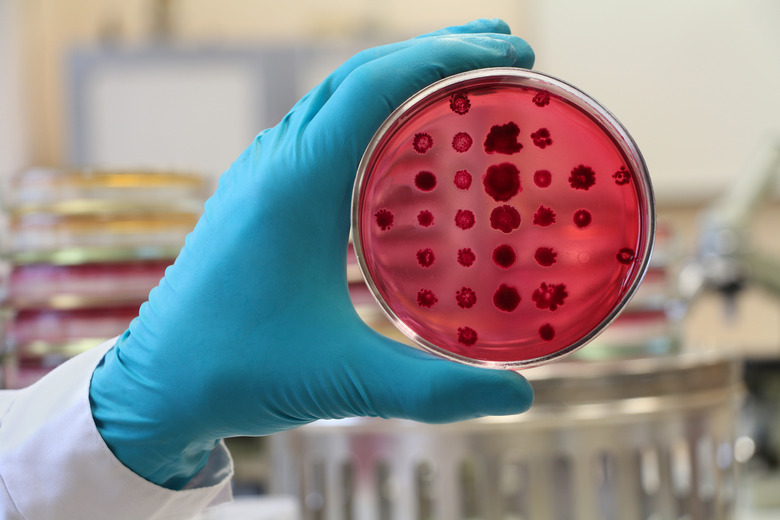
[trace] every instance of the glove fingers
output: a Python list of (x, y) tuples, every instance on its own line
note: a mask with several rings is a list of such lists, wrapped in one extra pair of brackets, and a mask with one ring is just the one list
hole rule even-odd
[(344, 79), (356, 69), (364, 64), (407, 48), (416, 44), (416, 40), (432, 37), (462, 34), (497, 33), (510, 34), (510, 28), (504, 21), (497, 19), (478, 19), (462, 25), (448, 27), (408, 40), (365, 50), (357, 54), (347, 61), (332, 73), (323, 83), (324, 90), (329, 94), (335, 91)]
[[(339, 149), (346, 162), (341, 171), (354, 174), (359, 160), (371, 136), (390, 113), (415, 92), (445, 77), (458, 73), (479, 68), (507, 66), (531, 67), (534, 59), (533, 51), (525, 41), (514, 36), (501, 34), (458, 34), (414, 40), (414, 44), (363, 64), (351, 73), (314, 117), (307, 130), (317, 141), (316, 145), (328, 150)], [(354, 176), (342, 180), (351, 186)], [(338, 124), (342, 121), (349, 121), (348, 125)]]
[(463, 25), (447, 27), (412, 39), (365, 50), (357, 54), (348, 60), (332, 73), (321, 83), (299, 101), (294, 108), (299, 110), (305, 103), (306, 113), (313, 116), (339, 87), (344, 79), (355, 70), (365, 64), (416, 44), (416, 40), (432, 37), (461, 34), (496, 33), (510, 34), (510, 27), (501, 19), (478, 19)]
[(359, 394), (366, 400), (368, 408), (365, 415), (405, 418), (430, 423), (445, 423), (491, 415), (510, 415), (524, 412), (532, 405), (533, 391), (527, 380), (519, 374), (511, 371), (486, 369), (466, 365), (443, 359), (398, 343), (370, 331), (360, 345), (365, 355), (360, 357), (362, 361), (353, 366), (353, 383)]
[(510, 34), (510, 28), (502, 19), (477, 19), (462, 25), (452, 26), (441, 29), (417, 37), (414, 39), (419, 39), (434, 36), (439, 36), (451, 34), (480, 33), (497, 33)]

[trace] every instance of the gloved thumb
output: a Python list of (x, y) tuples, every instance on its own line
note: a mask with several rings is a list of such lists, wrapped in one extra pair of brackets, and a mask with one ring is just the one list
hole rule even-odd
[(527, 380), (516, 372), (475, 367), (444, 359), (396, 342), (371, 331), (366, 334), (364, 346), (369, 357), (364, 357), (355, 377), (359, 377), (362, 382), (358, 385), (372, 410), (368, 415), (403, 418), (430, 423), (444, 423), (494, 415), (511, 415), (524, 412), (532, 405), (533, 391)]

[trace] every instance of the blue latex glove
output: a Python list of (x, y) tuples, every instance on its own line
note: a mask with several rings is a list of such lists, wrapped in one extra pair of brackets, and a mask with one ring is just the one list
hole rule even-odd
[(218, 189), (206, 204), (204, 214), (173, 265), (125, 333), (95, 371), (90, 388), (92, 412), (101, 435), (120, 461), (146, 479), (173, 489), (182, 488), (204, 465), (212, 448), (224, 437), (265, 435), (303, 425), (317, 419), (356, 416), (399, 417), (428, 422), (447, 422), (487, 415), (515, 414), (528, 409), (533, 393), (526, 380), (514, 372), (481, 369), (441, 359), (397, 343), (374, 332), (359, 319), (349, 297), (345, 270), (352, 185), (361, 156), (374, 132), (393, 109), (418, 90), (446, 76), (468, 70), (496, 66), (532, 67), (533, 54), (526, 42), (510, 35), (505, 22), (481, 20), (403, 42), (368, 50), (356, 55), (303, 98), (277, 126), (261, 134), (221, 177)]

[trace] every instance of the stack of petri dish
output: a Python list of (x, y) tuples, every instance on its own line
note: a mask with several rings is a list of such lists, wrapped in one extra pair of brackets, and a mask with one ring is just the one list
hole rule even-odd
[(123, 332), (182, 247), (186, 235), (197, 222), (210, 187), (207, 177), (187, 172), (130, 170), (67, 169), (30, 169), (9, 179), (4, 202), (6, 227), (5, 258), (9, 266), (1, 306), (6, 316), (3, 349), (12, 361), (5, 364), (5, 387), (16, 388), (27, 386), (67, 359)]

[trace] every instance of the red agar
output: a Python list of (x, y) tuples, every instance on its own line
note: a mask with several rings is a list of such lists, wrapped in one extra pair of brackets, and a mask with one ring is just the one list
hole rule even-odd
[(467, 230), (471, 228), (475, 225), (475, 217), (473, 212), (469, 210), (457, 210), (455, 217), (455, 222), (456, 226), (464, 230)]
[(431, 308), (434, 304), (438, 302), (438, 299), (432, 291), (427, 289), (421, 289), (417, 295), (417, 302), (420, 307)]
[(493, 302), (496, 308), (503, 311), (508, 312), (514, 311), (520, 303), (521, 298), (516, 288), (502, 283), (493, 296)]
[[(616, 304), (622, 304), (622, 284), (634, 279), (643, 256), (641, 211), (633, 209), (643, 194), (632, 186), (640, 181), (630, 156), (588, 116), (572, 119), (576, 111), (556, 94), (538, 85), (524, 88), (520, 97), (496, 95), (497, 109), (480, 89), (460, 87), (447, 92), (412, 124), (390, 135), (364, 193), (367, 204), (359, 217), (367, 267), (376, 280), (393, 279), (393, 285), (376, 284), (381, 296), (398, 315), (398, 320), (435, 348), (489, 363), (548, 358), (600, 324)], [(457, 132), (467, 132), (474, 140), (467, 152), (460, 154), (451, 145)], [(563, 144), (575, 145), (568, 159), (559, 154)], [(625, 226), (610, 226), (609, 220), (619, 217), (627, 220)], [(439, 270), (455, 269), (455, 277), (439, 276)], [(424, 253), (419, 262), (416, 253), (429, 247), (434, 258)], [(600, 299), (590, 293), (603, 290), (607, 295)], [(412, 149), (412, 141), (419, 133), (417, 148)], [(421, 170), (431, 173), (416, 179)]]
[(486, 192), (495, 200), (501, 202), (507, 201), (521, 191), (520, 172), (514, 164), (507, 162), (489, 166), (483, 178), (483, 184)]
[(509, 205), (504, 205), (494, 209), (491, 213), (490, 220), (490, 224), (493, 229), (499, 230), (505, 233), (509, 233), (520, 226), (521, 221), (521, 217), (518, 211), (513, 207)]
[(431, 226), (434, 222), (434, 216), (430, 211), (426, 210), (421, 210), (417, 216), (418, 224), (423, 227), (427, 227)]
[(543, 149), (552, 144), (551, 136), (549, 130), (545, 128), (541, 128), (530, 135), (534, 144), (534, 145), (538, 147)]
[(426, 171), (419, 171), (415, 177), (415, 186), (422, 191), (431, 191), (436, 187), (437, 183), (436, 176), (432, 172)]
[(466, 114), (470, 109), (471, 105), (470, 101), (468, 97), (465, 93), (459, 92), (453, 94), (450, 98), (450, 109), (457, 114), (462, 115)]
[(518, 126), (513, 121), (503, 125), (496, 125), (492, 126), (484, 142), (484, 148), (486, 153), (498, 153), (508, 155), (519, 152), (524, 146), (516, 140), (520, 131)]
[(516, 260), (516, 254), (513, 248), (507, 244), (502, 244), (495, 248), (492, 254), (493, 263), (503, 268), (508, 268), (512, 266)]
[(435, 256), (433, 252), (430, 248), (426, 248), (417, 251), (416, 255), (418, 264), (422, 267), (428, 268), (433, 264), (435, 260)]
[(573, 189), (587, 190), (595, 184), (595, 174), (590, 167), (583, 165), (579, 165), (572, 170), (568, 181)]
[(548, 341), (552, 341), (555, 336), (555, 331), (551, 324), (548, 323), (543, 325), (539, 329), (539, 335), (542, 340)]
[(591, 214), (588, 210), (580, 209), (574, 213), (573, 218), (575, 225), (579, 228), (584, 228), (591, 224), (592, 218)]
[(471, 248), (463, 248), (458, 250), (458, 263), (465, 267), (470, 267), (475, 262), (476, 258), (475, 254)]
[(618, 261), (623, 264), (629, 265), (633, 262), (635, 255), (634, 250), (630, 248), (622, 248), (616, 256)]
[(557, 252), (554, 251), (553, 248), (547, 247), (539, 247), (534, 254), (534, 258), (539, 265), (546, 267), (553, 265), (557, 260)]
[(473, 329), (469, 327), (458, 327), (458, 341), (462, 344), (467, 346), (471, 346), (475, 344), (477, 340), (477, 332)]
[(476, 302), (476, 294), (471, 288), (467, 287), (463, 287), (458, 291), (456, 293), (456, 299), (458, 306), (462, 308), (467, 309), (471, 308)]
[(466, 169), (457, 171), (454, 177), (454, 183), (457, 188), (463, 190), (469, 189), (472, 183), (472, 176)]
[(533, 224), (543, 227), (547, 227), (556, 222), (556, 215), (554, 211), (550, 208), (540, 205), (533, 217)]
[(550, 103), (550, 94), (545, 91), (540, 91), (533, 97), (532, 102), (539, 107), (544, 107)]
[(376, 212), (375, 217), (377, 225), (384, 231), (389, 230), (393, 226), (394, 217), (392, 213), (388, 210), (384, 209), (380, 209), (380, 210)]
[(547, 170), (539, 170), (534, 173), (534, 182), (538, 187), (543, 188), (549, 187), (551, 183), (551, 173)]
[(452, 143), (452, 147), (456, 152), (461, 153), (468, 151), (471, 147), (473, 143), (473, 139), (468, 133), (464, 132), (458, 132), (453, 138)]
[(539, 288), (534, 291), (532, 295), (532, 300), (536, 303), (536, 307), (540, 309), (549, 309), (551, 312), (557, 310), (558, 306), (563, 305), (565, 299), (568, 295), (564, 284), (550, 284), (542, 283)]
[(621, 166), (619, 170), (612, 175), (617, 185), (624, 185), (628, 184), (630, 180), (630, 176), (629, 171), (624, 167), (626, 166)]
[(413, 143), (413, 147), (418, 153), (423, 154), (427, 152), (433, 145), (433, 139), (429, 134), (425, 133), (418, 133), (414, 135)]

